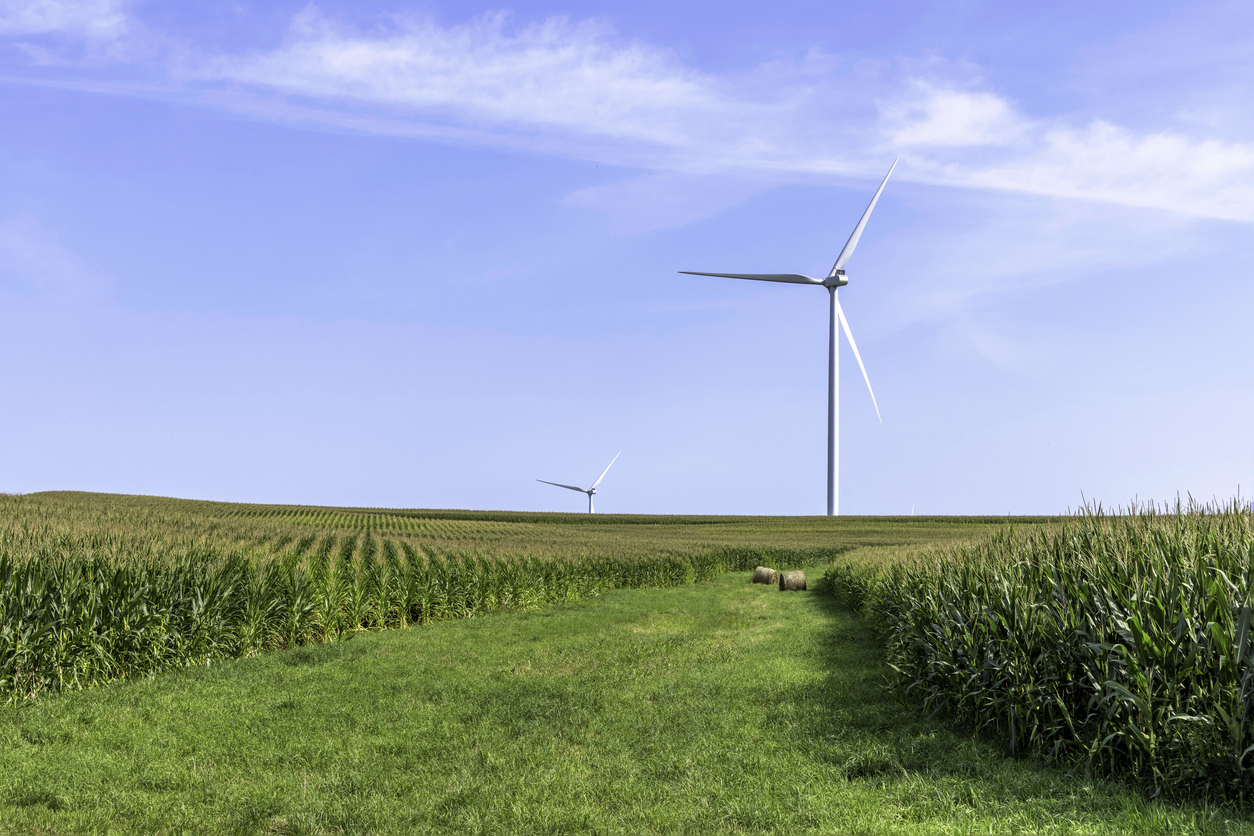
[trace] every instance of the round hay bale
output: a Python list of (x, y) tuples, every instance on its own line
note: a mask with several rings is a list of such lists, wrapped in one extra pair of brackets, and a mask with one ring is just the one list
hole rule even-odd
[(752, 582), (755, 584), (765, 584), (772, 585), (778, 582), (778, 572), (770, 567), (758, 566), (754, 572)]
[(780, 573), (779, 578), (779, 589), (782, 591), (801, 591), (807, 589), (807, 585), (805, 575), (803, 571), (788, 571)]

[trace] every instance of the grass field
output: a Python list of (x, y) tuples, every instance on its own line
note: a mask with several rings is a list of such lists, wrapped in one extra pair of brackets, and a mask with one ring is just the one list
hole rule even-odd
[(254, 506), (151, 498), (66, 493), (0, 497), (0, 699), (21, 701), (191, 664), (343, 639), (360, 632), (505, 611), (525, 610), (619, 588), (661, 587), (696, 581), (768, 560), (784, 566), (816, 565), (854, 551), (872, 561), (879, 549), (972, 538), (989, 528), (987, 520), (646, 517)]
[(883, 653), (867, 626), (824, 593), (785, 593), (748, 583), (748, 573), (729, 573), (710, 583), (666, 589), (611, 591), (597, 598), (528, 613), (510, 613), (380, 633), (91, 689), (0, 711), (0, 832), (507, 833), (703, 833), (900, 832), (1206, 833), (1249, 832), (1254, 824), (1210, 808), (1150, 801), (1124, 785), (1095, 782), (1029, 761), (1006, 758), (998, 744), (957, 733), (900, 702), (883, 686)]
[[(254, 506), (84, 494), (0, 495), (0, 669), (29, 674), (36, 661), (62, 678), (58, 686), (14, 691), (0, 713), (0, 832), (257, 832), (704, 833), (884, 832), (1249, 833), (1254, 821), (1229, 807), (1150, 800), (1132, 785), (1097, 781), (1034, 761), (1005, 757), (1005, 741), (956, 731), (889, 688), (882, 637), (826, 592), (784, 593), (747, 582), (753, 564), (900, 566), (903, 559), (938, 546), (978, 549), (1007, 521), (983, 518), (676, 518)], [(64, 679), (91, 663), (104, 673), (95, 679)], [(1018, 519), (1020, 531), (1044, 521)]]

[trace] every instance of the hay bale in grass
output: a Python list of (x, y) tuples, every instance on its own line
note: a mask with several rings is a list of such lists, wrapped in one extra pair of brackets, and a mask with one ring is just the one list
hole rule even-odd
[(801, 591), (807, 589), (806, 579), (803, 571), (790, 571), (780, 573), (779, 578), (779, 589), (782, 591)]
[(758, 566), (754, 572), (752, 582), (755, 584), (765, 584), (772, 585), (778, 582), (778, 572), (770, 567)]

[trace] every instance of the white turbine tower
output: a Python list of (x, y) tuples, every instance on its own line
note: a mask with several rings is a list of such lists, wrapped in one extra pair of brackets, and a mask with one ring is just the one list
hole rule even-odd
[(679, 271), (686, 274), (824, 286), (830, 293), (829, 334), (827, 496), (827, 515), (833, 516), (838, 513), (838, 339), (836, 327), (839, 322), (849, 342), (867, 384), (878, 418), (880, 414), (868, 377), (845, 316), (836, 296), (838, 288), (847, 284), (844, 266), (852, 255), (867, 222), (883, 189), (897, 164), (895, 160), (841, 251), (828, 276), (824, 280), (797, 274), (734, 274)]
[(584, 489), (579, 487), (550, 482), (537, 479), (536, 481), (580, 492), (587, 494), (589, 502), (589, 514), (594, 513), (593, 502), (593, 496), (595, 495), (597, 486), (601, 483), (610, 468), (621, 454), (621, 450), (614, 458), (590, 488)]

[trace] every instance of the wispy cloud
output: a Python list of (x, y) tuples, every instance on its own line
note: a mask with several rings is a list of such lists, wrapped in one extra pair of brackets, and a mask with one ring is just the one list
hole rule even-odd
[(108, 290), (109, 283), (62, 244), (55, 233), (28, 216), (19, 216), (0, 222), (0, 288), (7, 284), (20, 295), (50, 297), (65, 301), (85, 301), (98, 298)]
[(915, 179), (961, 186), (1005, 190), (1067, 198), (1077, 198), (1174, 211), (1190, 215), (1254, 222), (1254, 143), (1191, 137), (1171, 131), (1137, 132), (1098, 119), (1077, 127), (1060, 120), (1030, 119), (1015, 114), (1010, 103), (988, 93), (965, 94), (933, 89), (924, 104), (912, 106), (918, 117), (901, 125), (901, 114), (909, 110), (893, 103), (884, 107), (891, 139), (905, 148), (913, 163)]
[(127, 28), (127, 18), (120, 0), (0, 0), (0, 35), (16, 35), (20, 36), (58, 34), (96, 38), (116, 37)]
[[(1137, 133), (1099, 120), (1075, 126), (1060, 118), (1031, 118), (1005, 97), (988, 90), (961, 88), (934, 78), (877, 79), (878, 99), (868, 102), (848, 73), (828, 56), (811, 55), (799, 64), (780, 62), (737, 76), (719, 76), (683, 66), (669, 50), (619, 39), (602, 24), (554, 19), (510, 31), (508, 16), (497, 14), (447, 28), (428, 20), (401, 20), (392, 30), (370, 33), (349, 31), (311, 10), (296, 18), (287, 42), (273, 50), (249, 56), (214, 59), (203, 67), (203, 76), (300, 98), (308, 105), (384, 109), (390, 119), (460, 125), (532, 145), (550, 143), (589, 157), (688, 175), (735, 172), (783, 182), (816, 175), (867, 175), (879, 172), (887, 155), (904, 152), (903, 178), (1150, 207), (1209, 217), (1254, 221), (1254, 143), (1223, 142), (1167, 132)], [(677, 181), (663, 177), (624, 184), (613, 197), (652, 196)], [(697, 205), (724, 206), (728, 198), (716, 196), (675, 213), (677, 219), (701, 215)], [(571, 196), (576, 205), (597, 205), (610, 197), (604, 190)]]
[[(971, 192), (952, 194), (942, 203), (927, 197), (929, 215), (946, 217), (923, 229), (913, 228), (881, 243), (874, 275), (893, 275), (892, 291), (886, 290), (871, 321), (886, 332), (925, 322), (964, 336), (984, 316), (982, 312), (1015, 299), (1041, 299), (1049, 296), (1082, 299), (1107, 276), (1147, 275), (1152, 271), (1177, 270), (1188, 255), (1205, 251), (1208, 245), (1200, 227), (1183, 214), (1032, 196), (1007, 196), (994, 202)], [(916, 270), (918, 264), (929, 264), (927, 271)], [(861, 273), (853, 278), (862, 286)]]
[(902, 96), (887, 99), (880, 107), (880, 120), (888, 143), (899, 147), (1012, 145), (1025, 141), (1028, 125), (1006, 100), (990, 92), (969, 91), (940, 87), (921, 79), (914, 79)]
[[(902, 153), (901, 179), (1089, 200), (1247, 222), (1254, 222), (1254, 143), (1162, 130), (1135, 130), (1101, 119), (1029, 114), (1013, 100), (935, 62), (907, 74), (845, 66), (836, 56), (813, 52), (796, 61), (781, 60), (739, 73), (715, 74), (685, 65), (670, 49), (620, 38), (603, 23), (556, 18), (518, 26), (505, 14), (491, 14), (452, 26), (419, 17), (399, 17), (369, 32), (338, 23), (311, 7), (295, 17), (283, 43), (243, 55), (199, 55), (189, 47), (167, 62), (167, 78), (175, 99), (306, 126), (513, 146), (651, 170), (646, 178), (571, 195), (572, 205), (613, 209), (624, 229), (656, 228), (663, 220), (635, 218), (624, 201), (645, 204), (665, 195), (684, 196), (669, 224), (684, 223), (774, 183), (811, 181), (816, 177), (878, 176), (888, 158)], [(126, 25), (119, 6), (109, 0), (31, 0), (0, 7), (1, 31), (111, 31)], [(742, 185), (700, 198), (689, 186), (716, 183), (709, 175), (725, 176)]]
[(296, 16), (286, 42), (272, 51), (207, 60), (195, 72), (203, 81), (236, 83), (250, 89), (271, 91), (315, 107), (363, 107), (389, 118), (460, 126), (513, 136), (524, 145), (547, 142), (568, 148), (578, 141), (588, 157), (627, 156), (646, 164), (686, 170), (737, 165), (781, 148), (779, 139), (763, 144), (762, 129), (728, 131), (738, 121), (761, 126), (788, 120), (790, 107), (771, 98), (749, 101), (724, 81), (684, 66), (667, 50), (641, 43), (620, 41), (607, 27), (594, 21), (573, 22), (560, 17), (512, 29), (506, 14), (485, 15), (462, 25), (444, 27), (423, 18), (401, 18), (387, 32), (353, 32), (310, 9)]
[(666, 53), (637, 43), (615, 48), (604, 29), (591, 22), (574, 24), (556, 18), (507, 34), (505, 14), (488, 15), (465, 25), (444, 28), (425, 20), (404, 21), (392, 32), (368, 36), (344, 30), (311, 9), (294, 20), (289, 41), (274, 51), (238, 58), (219, 59), (205, 67), (206, 74), (318, 100), (361, 102), (503, 126), (533, 125), (667, 144), (687, 143), (690, 131), (678, 115), (684, 111), (718, 109), (727, 104), (703, 89), (702, 78), (672, 61)]
[(1191, 138), (1172, 132), (1136, 133), (1099, 120), (1081, 129), (1064, 126), (1043, 127), (1026, 155), (991, 165), (967, 164), (946, 169), (943, 176), (959, 184), (1103, 201), (1126, 205), (1171, 210), (1191, 215), (1254, 222), (1254, 144)]

